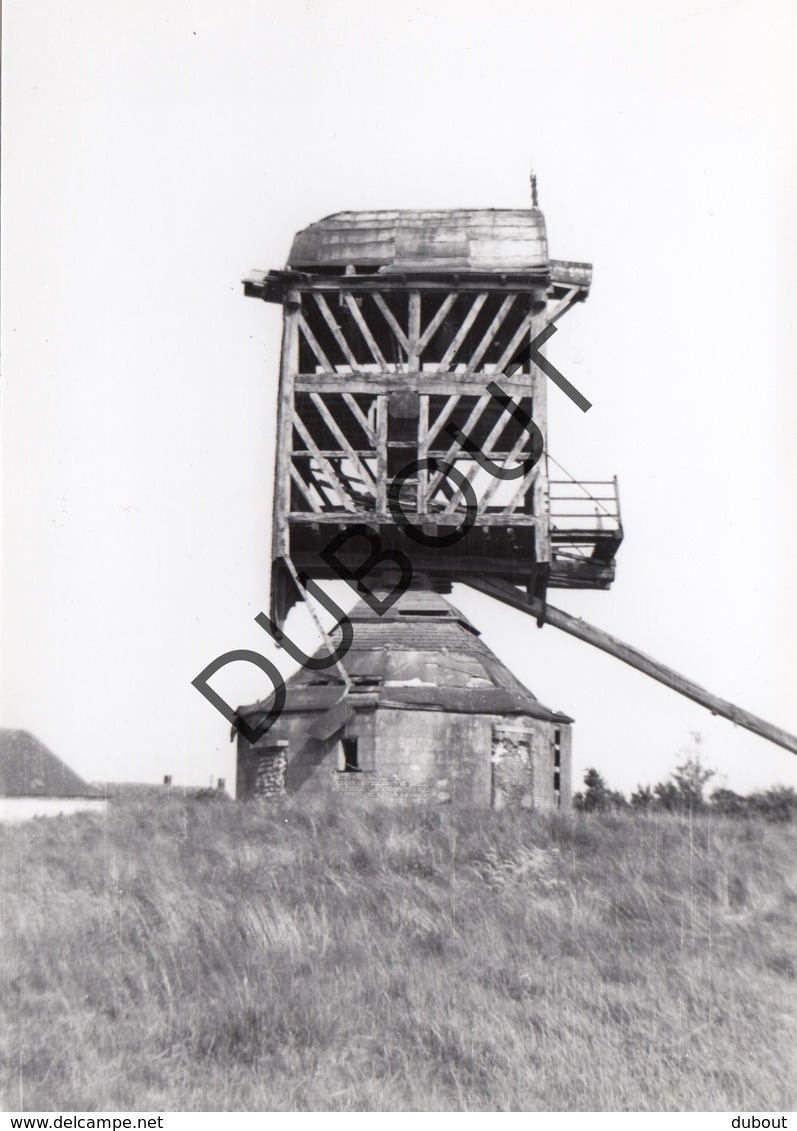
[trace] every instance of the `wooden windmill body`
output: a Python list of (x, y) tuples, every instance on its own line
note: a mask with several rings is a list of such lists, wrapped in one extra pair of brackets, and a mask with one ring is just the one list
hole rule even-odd
[[(367, 593), (396, 594), (410, 573), (415, 591), (446, 594), (454, 583), (468, 584), (608, 652), (731, 720), (797, 753), (796, 738), (706, 691), (635, 649), (547, 604), (549, 589), (608, 589), (615, 577), (615, 557), (623, 536), (616, 479), (578, 483), (549, 476), (546, 365), (533, 347), (543, 332), (589, 294), (591, 265), (551, 259), (533, 180), (531, 209), (339, 212), (296, 234), (286, 269), (254, 273), (245, 280), (245, 294), (282, 305), (284, 322), (280, 363), (271, 586), (271, 629), (278, 640), (290, 606), (305, 598), (322, 632), (308, 592), (314, 581), (345, 576)], [(355, 722), (375, 684), (361, 663), (356, 685), (342, 658), (326, 681), (343, 685), (323, 724), (294, 717), (290, 739), (279, 738), (277, 727), (258, 753), (243, 740), (240, 781), (259, 781), (254, 767), (270, 741), (281, 765), (305, 722), (320, 743), (339, 742), (337, 769), (346, 773), (345, 735), (373, 733)], [(552, 772), (562, 746), (552, 730), (533, 772)], [(300, 780), (320, 780), (312, 772), (327, 756), (311, 745)], [(290, 693), (300, 715), (313, 700), (306, 678)], [(403, 611), (416, 619), (450, 614), (418, 608), (415, 602)], [(561, 797), (557, 791), (537, 793), (545, 804)], [(254, 718), (265, 709), (261, 704), (240, 710)], [(430, 692), (426, 708), (443, 710)], [(424, 666), (415, 655), (414, 680)]]
[[(622, 538), (616, 482), (580, 484), (550, 479), (545, 456), (520, 477), (502, 481), (485, 470), (451, 433), (452, 427), (468, 436), (497, 467), (515, 469), (530, 458), (531, 435), (487, 390), (496, 382), (516, 406), (532, 418), (546, 440), (546, 377), (529, 357), (507, 378), (506, 369), (529, 342), (589, 294), (590, 265), (549, 260), (543, 213), (533, 209), (341, 213), (313, 225), (295, 237), (288, 268), (247, 279), (246, 292), (283, 305), (284, 335), (281, 362), (272, 572), (273, 616), (279, 624), (296, 593), (291, 578), (294, 569), (313, 577), (334, 577), (321, 551), (346, 529), (362, 523), (378, 534), (382, 546), (410, 556), (414, 571), (444, 591), (454, 582), (495, 579), (522, 586), (529, 595), (544, 598), (547, 588), (608, 588), (614, 576), (614, 556)], [(407, 539), (389, 505), (389, 488), (401, 476), (401, 510), (425, 541)], [(476, 513), (472, 528), (452, 546), (445, 537), (462, 529), (469, 506)], [(362, 557), (362, 546), (354, 543), (339, 552), (352, 565)], [(471, 486), (463, 493), (460, 476)]]

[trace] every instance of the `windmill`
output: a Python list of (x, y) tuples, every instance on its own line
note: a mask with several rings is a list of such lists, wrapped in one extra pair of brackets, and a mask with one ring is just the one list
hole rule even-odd
[[(559, 377), (576, 403), (589, 406), (538, 351), (563, 315), (589, 296), (591, 265), (549, 258), (546, 229), (533, 175), (531, 208), (342, 212), (312, 224), (295, 236), (286, 269), (252, 273), (244, 282), (245, 294), (283, 307), (283, 331), (279, 384), (270, 619), (260, 621), (279, 642), (289, 608), (303, 598), (325, 637), (309, 594), (323, 595), (313, 581), (340, 577), (361, 578), (364, 558), (369, 557), (369, 591), (396, 592), (396, 561), (408, 560), (417, 587), (440, 596), (461, 582), (611, 654), (713, 711), (795, 753), (797, 738), (709, 692), (628, 645), (549, 604), (548, 595), (555, 589), (610, 589), (623, 536), (617, 479), (581, 481), (561, 476), (547, 450), (547, 383)], [(335, 664), (341, 691), (330, 726), (352, 714), (338, 705), (357, 692), (343, 657)], [(339, 643), (326, 638), (330, 654)]]

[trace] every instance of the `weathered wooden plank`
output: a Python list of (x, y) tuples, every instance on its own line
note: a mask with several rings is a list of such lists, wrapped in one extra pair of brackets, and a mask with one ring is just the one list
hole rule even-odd
[[(503, 461), (503, 469), (507, 469), (517, 465), (524, 447), (530, 446), (531, 437), (524, 431), (517, 439), (511, 451)], [(528, 483), (530, 483), (535, 474), (537, 464), (523, 475), (518, 489), (509, 504), (503, 508), (503, 514), (512, 514)], [(480, 501), (480, 510), (486, 509), (502, 481), (497, 478), (493, 477), (487, 486)]]
[[(296, 569), (290, 555), (285, 555), (283, 560), (298, 592), (302, 597), (313, 621), (327, 648), (327, 655), (332, 656), (336, 650), (335, 645), (324, 628), (305, 587), (301, 583)], [(347, 690), (350, 690), (353, 684), (341, 660), (337, 659), (334, 665), (341, 677)]]
[[(288, 517), (290, 523), (295, 525), (318, 524), (348, 525), (352, 520), (350, 512), (341, 509), (324, 511), (320, 514), (312, 514), (305, 512), (289, 512)], [(481, 527), (511, 528), (518, 527), (534, 527), (536, 520), (533, 515), (517, 513), (508, 516), (500, 513), (476, 515), (474, 526)], [(407, 511), (408, 519), (427, 524), (456, 527), (462, 524), (462, 514), (446, 514), (442, 512), (428, 512), (413, 517), (413, 512)], [(395, 527), (395, 521), (391, 513), (385, 513), (379, 509), (375, 511), (363, 511), (359, 513), (367, 515), (367, 523), (374, 525), (384, 525)]]
[[(345, 286), (351, 293), (366, 294), (384, 293), (406, 295), (408, 289), (421, 289), (425, 292), (451, 292), (454, 287), (458, 293), (511, 293), (542, 298), (549, 289), (550, 280), (547, 272), (485, 271), (462, 273), (455, 271), (415, 270), (411, 272), (390, 274), (378, 273), (345, 276)], [(343, 277), (290, 271), (276, 272), (254, 272), (244, 282), (244, 293), (249, 296), (283, 304), (285, 289), (295, 289), (301, 293), (321, 292), (336, 295), (340, 294)]]
[(458, 297), (458, 292), (453, 292), (445, 297), (439, 308), (427, 326), (420, 338), (418, 344), (418, 353), (420, 357), (442, 324)]
[(580, 301), (583, 291), (578, 287), (573, 287), (552, 307), (546, 309), (543, 320), (544, 324), (551, 324), (559, 320), (576, 302)]
[[(545, 441), (545, 450), (535, 469), (536, 474), (533, 481), (532, 508), (539, 521), (535, 529), (535, 558), (540, 563), (547, 563), (551, 560), (550, 519), (550, 507), (548, 481), (547, 426), (547, 378), (540, 368), (530, 359), (530, 374), (532, 382), (532, 415)], [(535, 314), (529, 332), (530, 337), (533, 341), (544, 327), (544, 314)]]
[[(494, 448), (499, 437), (512, 419), (510, 413), (502, 411), (497, 417), (493, 426), (481, 446), (482, 451), (485, 455)], [(521, 431), (508, 457), (502, 454), (504, 468), (517, 461), (517, 455), (524, 447), (530, 443), (530, 438), (527, 433)], [(479, 502), (479, 512), (481, 513), (500, 484), (501, 480), (494, 477)], [(481, 470), (481, 465), (474, 459), (472, 465), (464, 477), (472, 485)], [(446, 512), (452, 511), (456, 505), (456, 501), (452, 500)], [(515, 406), (519, 406), (519, 399)]]
[[(466, 435), (470, 434), (473, 428), (478, 421), (492, 398), (488, 393), (478, 398), (471, 411), (462, 430)], [(442, 470), (435, 473), (430, 483), (425, 502), (427, 507), (442, 480), (446, 478), (445, 474)], [(444, 458), (444, 463), (449, 464), (454, 460), (455, 456), (462, 453), (462, 448), (458, 440), (454, 440), (448, 449)]]
[(507, 582), (477, 577), (465, 580), (471, 587), (495, 597), (511, 607), (520, 609), (616, 658), (711, 711), (797, 755), (797, 737), (705, 689), (671, 668), (606, 632), (557, 608), (529, 597)]
[(380, 264), (388, 268), (412, 267), (420, 263), (459, 268), (499, 268), (509, 262), (525, 267), (548, 268), (548, 257), (544, 221), (539, 210), (483, 209), (403, 211), (386, 214), (346, 213), (329, 217), (312, 225), (296, 235), (289, 258), (292, 265), (313, 265)]
[(377, 400), (376, 437), (377, 467), (377, 508), (381, 514), (388, 511), (387, 495), (388, 483), (388, 396), (380, 395)]
[(384, 369), (388, 368), (386, 361), (380, 350), (366, 321), (363, 316), (359, 306), (350, 292), (344, 292), (344, 300), (364, 338), (371, 352), (375, 362)]
[[(429, 427), (429, 396), (419, 396), (419, 409), (417, 439), (418, 458), (422, 461), (426, 454), (426, 449)], [(428, 484), (428, 468), (422, 465), (417, 472), (416, 507), (418, 511), (424, 510), (424, 501)]]
[[(539, 460), (524, 476), (517, 490), (508, 503), (504, 508), (503, 513), (509, 515), (514, 514), (517, 506), (521, 504), (532, 485), (538, 479), (543, 476), (540, 466)], [(546, 516), (542, 515), (543, 521), (538, 524), (538, 530), (544, 525)], [(543, 558), (538, 560), (544, 561), (548, 559)], [(539, 539), (536, 547), (539, 548)]]
[(460, 349), (488, 296), (487, 292), (481, 292), (477, 296), (450, 345), (442, 357), (438, 367), (438, 372), (444, 372), (448, 370), (452, 360)]
[(334, 337), (342, 353), (353, 372), (360, 372), (361, 368), (337, 321), (329, 308), (324, 295), (318, 292), (313, 292), (313, 297), (318, 308)]
[(296, 234), (288, 261), (296, 264), (343, 265), (372, 260), (387, 265), (429, 260), (448, 262), (461, 268), (480, 263), (501, 265), (511, 258), (530, 266), (548, 266), (544, 216), (534, 209), (424, 209), (394, 211), (390, 213), (346, 213), (328, 217)]
[(385, 319), (404, 352), (408, 355), (410, 351), (409, 340), (382, 295), (378, 293), (373, 293), (373, 300)]
[(353, 502), (338, 478), (333, 467), (319, 449), (309, 431), (298, 413), (293, 416), (293, 424), (310, 451), (324, 471), (328, 478), (333, 489), (337, 492), (339, 501), (344, 509), (353, 513), (356, 509)]
[[(317, 448), (318, 452), (328, 458), (348, 458), (352, 450), (349, 445), (344, 449), (327, 449)], [(293, 449), (291, 455), (296, 458), (310, 458), (313, 454), (310, 450)], [(374, 455), (373, 450), (355, 449), (355, 454), (362, 458), (368, 458)]]
[[(448, 400), (429, 427), (424, 442), (424, 454), (428, 454), (432, 444), (447, 422), (459, 402), (461, 393), (455, 392), (449, 395)], [(434, 391), (438, 393), (442, 390), (437, 387)], [(479, 389), (480, 393), (484, 389)]]
[(279, 558), (289, 551), (289, 532), (283, 516), (290, 510), (290, 450), (292, 446), (292, 424), (295, 374), (298, 368), (299, 343), (298, 326), (300, 296), (295, 292), (291, 292), (286, 296), (281, 349), (279, 397), (278, 401), (275, 482), (275, 493), (272, 526), (273, 559)]
[[(501, 381), (501, 373), (465, 375), (447, 372), (440, 374), (432, 372), (383, 372), (357, 375), (326, 373), (297, 375), (295, 382), (295, 392), (343, 393), (386, 393), (396, 390), (451, 396), (463, 394), (476, 395), (483, 393), (489, 380)], [(531, 381), (527, 375), (518, 375), (521, 379), (514, 378), (506, 386), (511, 395), (529, 395), (531, 391)]]
[(317, 500), (310, 490), (293, 461), (290, 462), (290, 477), (297, 487), (303, 496), (313, 512), (321, 513), (321, 508)]
[(550, 260), (551, 279), (554, 284), (566, 286), (578, 286), (587, 291), (590, 287), (592, 275), (592, 265), (587, 263), (557, 260)]
[(299, 314), (299, 328), (302, 335), (307, 342), (319, 363), (326, 372), (335, 373), (335, 368), (326, 356), (314, 335), (303, 315)]
[(499, 377), (508, 366), (513, 357), (518, 351), (520, 345), (524, 337), (528, 334), (532, 324), (532, 315), (528, 314), (524, 318), (502, 354), (496, 363), (495, 376), (491, 377), (494, 380)]
[(368, 420), (355, 399), (349, 391), (343, 394), (343, 400), (347, 405), (368, 439), (372, 445), (376, 446), (376, 435)]
[(475, 373), (482, 359), (495, 337), (502, 324), (516, 300), (517, 296), (508, 294), (504, 299), (479, 344), (467, 363), (467, 371), (469, 375)]
[(364, 489), (370, 493), (375, 494), (375, 488), (373, 476), (359, 457), (358, 453), (350, 443), (321, 396), (316, 393), (311, 393), (311, 399), (330, 431), (342, 446), (346, 455), (357, 469), (361, 477)]
[(418, 367), (418, 360), (419, 354), (418, 343), (421, 331), (421, 297), (419, 291), (414, 290), (409, 293), (408, 314), (408, 344), (406, 369), (414, 369)]

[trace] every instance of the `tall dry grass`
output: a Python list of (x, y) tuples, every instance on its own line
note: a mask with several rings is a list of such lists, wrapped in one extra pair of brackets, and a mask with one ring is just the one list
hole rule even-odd
[(779, 1110), (793, 1107), (795, 908), (794, 828), (758, 822), (621, 815), (554, 819), (526, 813), (308, 806), (295, 798), (273, 806), (173, 800), (156, 803), (119, 802), (107, 814), (39, 820), (2, 829), (4, 1107), (28, 1110), (460, 1110)]

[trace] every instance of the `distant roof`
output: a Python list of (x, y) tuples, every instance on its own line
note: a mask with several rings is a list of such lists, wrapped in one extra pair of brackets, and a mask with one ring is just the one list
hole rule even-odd
[[(409, 589), (381, 616), (363, 600), (347, 615), (353, 626), (353, 642), (342, 662), (354, 685), (349, 699), (362, 697), (362, 705), (484, 714), (522, 714), (551, 721), (572, 722), (570, 718), (543, 705), (490, 650), (464, 615), (435, 591)], [(318, 672), (303, 668), (287, 682), (286, 713), (329, 709), (340, 699), (343, 690), (335, 667)], [(242, 718), (267, 714), (271, 698), (238, 710)], [(332, 641), (340, 641), (340, 628), (333, 630)]]
[(312, 224), (295, 236), (288, 262), (290, 268), (301, 270), (350, 266), (371, 267), (384, 273), (422, 271), (489, 271), (547, 273), (550, 269), (544, 216), (538, 208), (525, 209), (475, 209), (339, 212)]
[(96, 781), (91, 783), (91, 788), (100, 794), (116, 801), (166, 799), (170, 798), (185, 799), (194, 799), (223, 793), (212, 786), (185, 786), (179, 785), (167, 786), (161, 783), (121, 782), (102, 782)]
[(0, 797), (92, 797), (97, 795), (93, 789), (58, 758), (39, 740), (27, 731), (19, 729), (0, 729)]

